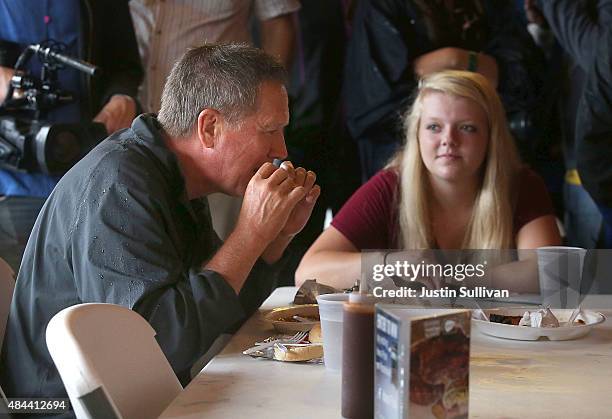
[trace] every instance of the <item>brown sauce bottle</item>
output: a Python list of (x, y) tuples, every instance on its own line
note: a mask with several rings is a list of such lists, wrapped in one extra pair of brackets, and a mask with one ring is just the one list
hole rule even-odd
[(343, 310), (342, 397), (342, 417), (347, 418), (372, 418), (374, 413), (374, 303), (373, 298), (364, 294), (355, 293), (349, 296), (349, 302), (344, 304)]

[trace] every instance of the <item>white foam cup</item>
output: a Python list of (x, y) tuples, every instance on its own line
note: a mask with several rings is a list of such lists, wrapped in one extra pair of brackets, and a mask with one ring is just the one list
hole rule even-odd
[(350, 294), (344, 293), (330, 294), (320, 295), (316, 298), (319, 305), (319, 314), (321, 322), (324, 356), (324, 361), (326, 370), (340, 372), (342, 364), (342, 340), (343, 332), (342, 328), (343, 316), (343, 305), (348, 299)]

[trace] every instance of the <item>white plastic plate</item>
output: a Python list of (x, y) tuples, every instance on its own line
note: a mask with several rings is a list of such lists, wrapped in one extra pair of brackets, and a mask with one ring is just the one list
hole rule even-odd
[[(588, 310), (583, 310), (577, 318), (586, 321), (584, 325), (575, 324), (571, 326), (564, 325), (567, 321), (573, 310), (569, 309), (552, 309), (552, 311), (559, 321), (561, 327), (555, 328), (536, 328), (524, 326), (518, 326), (496, 323), (478, 319), (472, 319), (474, 325), (483, 333), (491, 336), (508, 339), (534, 341), (539, 339), (545, 337), (552, 341), (569, 340), (580, 338), (588, 334), (592, 327), (605, 321), (605, 316), (601, 313)], [(513, 316), (522, 316), (525, 311), (538, 309), (535, 307), (505, 308), (482, 310), (488, 314), (497, 314)]]

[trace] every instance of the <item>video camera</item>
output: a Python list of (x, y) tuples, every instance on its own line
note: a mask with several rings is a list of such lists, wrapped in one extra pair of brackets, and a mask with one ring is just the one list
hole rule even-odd
[[(98, 68), (84, 61), (62, 54), (62, 45), (49, 40), (45, 44), (34, 44), (27, 47), (19, 57), (15, 66), (15, 72), (10, 82), (5, 100), (0, 106), (0, 167), (14, 170), (59, 175), (63, 174), (69, 169), (107, 135), (104, 125), (95, 122), (74, 124), (52, 123), (45, 120), (49, 111), (74, 101), (72, 93), (60, 89), (57, 77), (57, 70), (67, 66), (92, 76), (99, 72)], [(27, 73), (25, 66), (34, 55), (38, 56), (42, 64), (40, 79)], [(22, 92), (20, 97), (12, 97), (15, 90)]]

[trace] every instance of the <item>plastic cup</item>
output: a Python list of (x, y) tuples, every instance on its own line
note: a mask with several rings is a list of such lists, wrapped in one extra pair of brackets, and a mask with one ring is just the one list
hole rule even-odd
[(321, 323), (324, 357), (324, 363), (327, 370), (337, 372), (341, 371), (342, 364), (343, 310), (343, 306), (344, 302), (348, 301), (349, 295), (345, 293), (337, 293), (335, 294), (327, 294), (318, 296), (317, 300), (319, 307), (319, 315)]
[(543, 305), (550, 305), (554, 308), (575, 308), (580, 302), (580, 294), (582, 274), (586, 250), (578, 247), (554, 246), (537, 248), (538, 270), (538, 274), (540, 289), (540, 293)]

